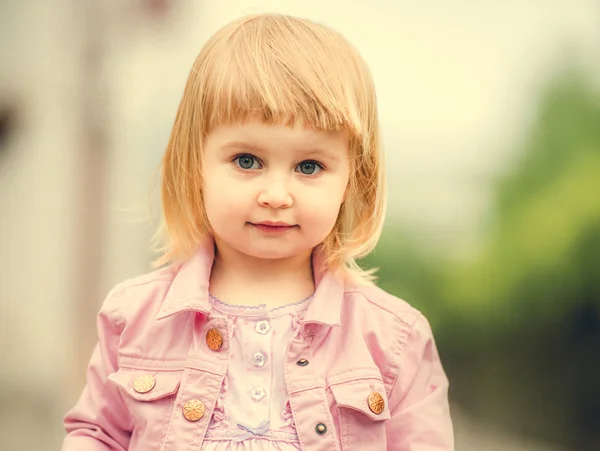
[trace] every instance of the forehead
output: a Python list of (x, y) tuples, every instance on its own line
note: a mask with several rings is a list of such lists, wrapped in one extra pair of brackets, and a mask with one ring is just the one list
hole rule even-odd
[(335, 159), (339, 159), (348, 154), (349, 142), (349, 133), (344, 130), (334, 131), (320, 130), (298, 123), (291, 125), (284, 123), (268, 124), (257, 120), (248, 122), (218, 125), (207, 137), (207, 146), (224, 150), (275, 152), (283, 150), (310, 153), (323, 153)]

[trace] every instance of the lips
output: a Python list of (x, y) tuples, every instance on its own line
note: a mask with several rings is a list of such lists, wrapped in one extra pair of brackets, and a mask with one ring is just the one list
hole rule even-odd
[(251, 223), (252, 226), (261, 231), (265, 233), (272, 234), (279, 234), (284, 233), (291, 230), (297, 226), (295, 225), (283, 222), (264, 221), (259, 223)]
[(293, 227), (293, 225), (291, 224), (279, 221), (275, 222), (271, 221), (263, 221), (259, 223), (254, 223), (254, 225), (268, 226), (271, 227)]

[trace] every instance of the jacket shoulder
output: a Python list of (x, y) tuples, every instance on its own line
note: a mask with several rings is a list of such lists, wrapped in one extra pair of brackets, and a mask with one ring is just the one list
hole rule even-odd
[(158, 285), (163, 285), (172, 282), (176, 274), (176, 268), (170, 266), (162, 268), (124, 280), (116, 284), (111, 291), (113, 294), (133, 294), (138, 290), (143, 290), (146, 288), (151, 288)]
[(369, 286), (351, 286), (346, 291), (346, 296), (355, 303), (354, 308), (364, 309), (366, 314), (376, 315), (378, 318), (393, 322), (399, 322), (408, 325), (412, 325), (422, 315), (420, 311), (404, 300), (387, 292), (381, 288), (375, 285)]
[(116, 325), (120, 325), (121, 328), (140, 312), (156, 309), (158, 311), (173, 281), (177, 271), (175, 267), (169, 266), (124, 280), (118, 283), (111, 289), (104, 302), (101, 311), (109, 313)]

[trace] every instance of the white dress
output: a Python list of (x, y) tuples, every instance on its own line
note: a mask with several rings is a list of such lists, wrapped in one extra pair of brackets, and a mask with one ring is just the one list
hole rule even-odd
[(251, 307), (226, 304), (211, 296), (211, 302), (214, 310), (227, 317), (232, 333), (231, 342), (231, 355), (227, 372), (201, 450), (206, 451), (296, 451), (301, 449), (290, 409), (284, 377), (284, 363), (288, 344), (298, 330), (300, 322), (311, 299), (273, 309), (262, 306)]

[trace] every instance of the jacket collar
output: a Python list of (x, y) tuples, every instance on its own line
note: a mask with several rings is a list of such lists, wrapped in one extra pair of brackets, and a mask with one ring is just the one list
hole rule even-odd
[(341, 311), (344, 294), (344, 285), (342, 277), (337, 277), (331, 272), (324, 270), (322, 255), (313, 252), (313, 275), (315, 282), (316, 289), (303, 321), (304, 326), (311, 324), (333, 326), (337, 326), (341, 324)]
[[(184, 311), (192, 311), (208, 315), (212, 309), (209, 297), (209, 280), (214, 260), (215, 242), (211, 239), (200, 245), (193, 256), (174, 270), (176, 272), (172, 283), (157, 315), (157, 321)], [(312, 263), (316, 289), (303, 321), (304, 325), (311, 324), (333, 326), (340, 325), (341, 310), (344, 293), (344, 286), (343, 279), (323, 270), (323, 259), (315, 252)]]

